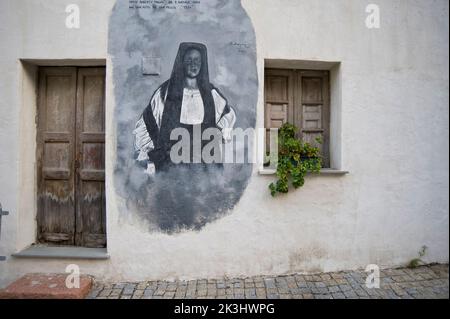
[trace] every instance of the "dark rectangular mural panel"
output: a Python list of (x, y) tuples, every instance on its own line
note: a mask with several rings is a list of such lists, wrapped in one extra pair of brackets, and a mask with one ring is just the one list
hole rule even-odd
[[(208, 223), (230, 212), (244, 192), (252, 171), (252, 164), (247, 162), (235, 163), (224, 162), (225, 145), (234, 143), (234, 131), (254, 128), (258, 87), (256, 67), (256, 45), (253, 27), (239, 0), (157, 1), (125, 1), (116, 2), (110, 21), (109, 52), (112, 58), (116, 106), (115, 121), (117, 128), (117, 155), (115, 169), (115, 188), (118, 195), (125, 199), (125, 207), (119, 210), (126, 214), (137, 214), (150, 225), (149, 230), (171, 232), (198, 230)], [(252, 142), (233, 144), (232, 149), (236, 156), (248, 152)]]

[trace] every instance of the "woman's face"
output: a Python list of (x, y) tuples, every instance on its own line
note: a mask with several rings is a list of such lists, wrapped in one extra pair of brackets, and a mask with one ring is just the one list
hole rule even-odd
[(190, 78), (195, 78), (199, 75), (201, 67), (202, 62), (201, 59), (201, 55), (199, 51), (195, 49), (191, 49), (186, 52), (186, 53), (184, 57), (183, 62), (185, 73), (186, 76)]

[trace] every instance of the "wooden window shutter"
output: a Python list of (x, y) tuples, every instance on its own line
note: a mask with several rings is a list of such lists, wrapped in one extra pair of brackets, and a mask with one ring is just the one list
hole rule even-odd
[[(301, 130), (301, 136), (302, 140), (320, 148), (323, 162), (322, 167), (330, 167), (329, 150), (329, 116), (330, 112), (329, 93), (329, 78), (328, 71), (297, 71), (297, 85), (298, 99), (296, 105), (296, 111), (297, 117), (295, 123)], [(323, 142), (319, 145), (315, 138), (320, 138)]]
[(269, 136), (270, 128), (279, 128), (284, 124), (290, 121), (294, 101), (293, 82), (294, 78), (290, 71), (282, 70), (268, 70), (265, 75), (265, 117), (266, 139), (266, 149), (269, 150)]
[[(267, 134), (270, 128), (279, 128), (286, 122), (294, 124), (299, 128), (298, 137), (307, 142), (320, 148), (323, 159), (323, 167), (329, 167), (330, 163), (329, 154), (329, 117), (330, 112), (329, 89), (329, 71), (301, 70), (266, 69), (265, 78), (265, 126)], [(316, 137), (322, 138), (322, 144), (316, 144)]]

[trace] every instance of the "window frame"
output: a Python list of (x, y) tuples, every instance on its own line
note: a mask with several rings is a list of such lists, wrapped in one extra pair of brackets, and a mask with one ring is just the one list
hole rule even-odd
[[(321, 133), (323, 142), (322, 144), (323, 168), (330, 168), (330, 128), (331, 122), (330, 116), (331, 110), (330, 99), (331, 95), (330, 88), (330, 70), (286, 69), (265, 67), (264, 78), (265, 83), (264, 88), (264, 124), (266, 131), (270, 130), (270, 113), (268, 110), (268, 104), (279, 104), (283, 103), (287, 104), (287, 118), (286, 122), (295, 124), (299, 129), (297, 137), (303, 140), (305, 131), (314, 134), (314, 132)], [(322, 97), (321, 101), (309, 102), (304, 100), (302, 82), (303, 77), (312, 77), (321, 78), (322, 82)], [(269, 98), (267, 94), (270, 76), (278, 76), (287, 78), (287, 99), (283, 100), (273, 100)], [(316, 105), (321, 105), (321, 128), (311, 129), (305, 128), (303, 124), (303, 108), (305, 104)]]

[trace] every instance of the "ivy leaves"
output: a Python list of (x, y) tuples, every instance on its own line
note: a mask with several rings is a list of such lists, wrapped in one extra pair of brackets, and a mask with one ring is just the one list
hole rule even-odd
[[(269, 188), (272, 196), (274, 196), (278, 193), (288, 193), (289, 189), (289, 181), (291, 181), (292, 185), (296, 189), (303, 186), (305, 182), (305, 177), (308, 172), (318, 173), (320, 171), (322, 162), (319, 148), (312, 146), (308, 143), (304, 143), (295, 137), (297, 129), (293, 124), (284, 124), (279, 131), (279, 153), (278, 164), (276, 173), (278, 180), (274, 183), (270, 183)], [(322, 143), (321, 139), (316, 139), (317, 143)]]

